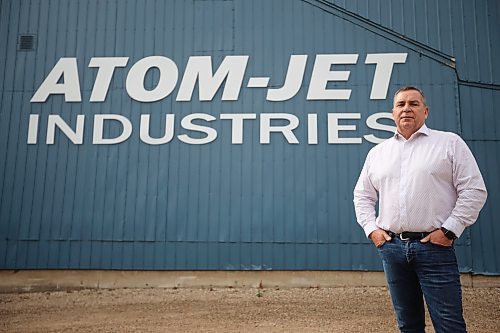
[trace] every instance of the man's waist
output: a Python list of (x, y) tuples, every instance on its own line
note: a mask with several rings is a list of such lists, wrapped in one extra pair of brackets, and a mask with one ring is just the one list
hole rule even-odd
[(388, 235), (392, 238), (399, 238), (402, 240), (420, 240), (424, 238), (430, 234), (430, 232), (424, 232), (404, 231), (399, 233), (393, 232), (389, 230), (385, 230)]

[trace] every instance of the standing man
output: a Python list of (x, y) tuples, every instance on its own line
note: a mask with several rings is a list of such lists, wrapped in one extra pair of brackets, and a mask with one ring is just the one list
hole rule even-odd
[[(475, 222), (487, 196), (485, 185), (475, 159), (464, 141), (457, 134), (429, 129), (424, 123), (429, 113), (423, 92), (415, 87), (408, 86), (400, 89), (395, 93), (392, 113), (397, 129), (394, 136), (371, 149), (368, 154), (354, 191), (354, 203), (358, 223), (377, 248), (381, 257), (400, 332), (425, 332), (424, 297), (436, 332), (466, 332), (466, 325), (463, 316), (460, 277), (453, 244), (466, 228)], [(379, 201), (379, 213), (376, 217), (375, 204)]]

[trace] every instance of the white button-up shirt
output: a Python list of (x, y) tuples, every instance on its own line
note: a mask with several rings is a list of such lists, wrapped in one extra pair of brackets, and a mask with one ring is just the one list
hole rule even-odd
[[(465, 228), (475, 222), (486, 200), (487, 192), (481, 173), (471, 152), (464, 141), (457, 134), (429, 129), (425, 124), (407, 140), (398, 133), (370, 150), (354, 190), (354, 203), (357, 220), (368, 238), (371, 232), (379, 228), (399, 233), (404, 231), (429, 232), (442, 227), (452, 231), (459, 237)], [(379, 204), (379, 213), (376, 218), (375, 205), (378, 198)]]

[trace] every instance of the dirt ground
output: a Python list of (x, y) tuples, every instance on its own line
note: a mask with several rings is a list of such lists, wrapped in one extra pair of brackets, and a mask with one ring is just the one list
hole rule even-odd
[[(174, 289), (141, 289), (89, 290), (0, 294), (0, 332), (364, 332), (398, 332), (393, 314), (387, 289), (379, 287), (340, 288), (315, 288), (293, 289), (263, 288), (246, 289), (240, 288)], [(464, 310), (469, 332), (500, 332), (500, 288), (464, 288)], [(435, 332), (430, 327), (427, 332)]]

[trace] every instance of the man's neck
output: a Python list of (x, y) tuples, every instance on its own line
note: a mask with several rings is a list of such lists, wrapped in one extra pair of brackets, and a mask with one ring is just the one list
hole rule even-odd
[(420, 131), (425, 125), (425, 122), (421, 127), (414, 131), (408, 130), (410, 131), (401, 131), (398, 127), (397, 129), (397, 133), (401, 136), (408, 140), (416, 133)]

